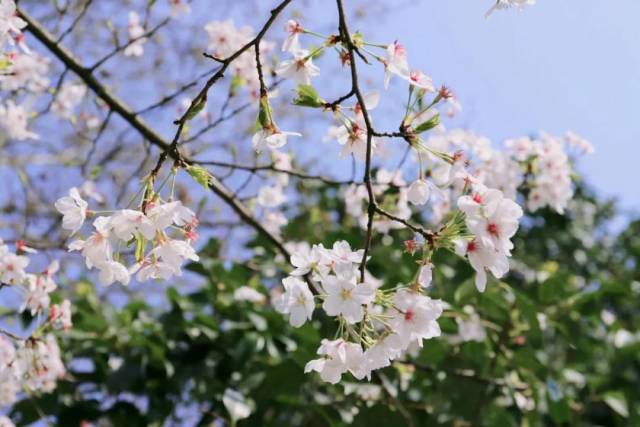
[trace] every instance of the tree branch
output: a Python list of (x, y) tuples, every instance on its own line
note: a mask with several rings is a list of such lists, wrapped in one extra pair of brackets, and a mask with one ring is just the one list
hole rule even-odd
[(367, 190), (368, 196), (368, 216), (363, 258), (360, 267), (360, 281), (364, 282), (366, 262), (371, 245), (373, 230), (373, 221), (377, 205), (373, 189), (371, 171), (372, 144), (375, 131), (372, 126), (364, 99), (359, 86), (355, 52), (359, 53), (351, 38), (347, 24), (342, 0), (336, 0), (339, 17), (339, 30), (341, 41), (345, 44), (350, 56), (350, 65), (352, 85), (352, 89), (350, 93), (354, 93), (360, 106), (365, 123), (367, 134), (365, 168), (363, 180)]
[[(179, 156), (175, 150), (171, 150), (171, 144), (164, 139), (141, 118), (129, 108), (127, 104), (112, 93), (97, 79), (90, 69), (84, 67), (78, 59), (62, 45), (57, 43), (54, 37), (33, 18), (21, 9), (17, 12), (28, 24), (26, 29), (36, 38), (54, 55), (79, 77), (92, 91), (133, 128), (152, 144), (160, 148), (175, 160), (180, 160), (189, 165), (191, 160), (183, 156)], [(290, 255), (281, 240), (263, 227), (252, 215), (248, 208), (238, 201), (234, 193), (216, 178), (211, 176), (210, 189), (228, 205), (242, 220), (270, 241), (282, 255), (288, 259)], [(207, 83), (203, 91), (205, 91), (223, 75), (219, 70)], [(287, 0), (279, 7), (283, 8), (292, 0)], [(272, 11), (271, 22), (275, 19)], [(261, 33), (267, 32), (265, 27)], [(181, 126), (178, 135), (182, 130)]]

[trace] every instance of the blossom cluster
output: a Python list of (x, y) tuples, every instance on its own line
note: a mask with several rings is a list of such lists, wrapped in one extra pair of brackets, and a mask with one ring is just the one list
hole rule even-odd
[(52, 278), (58, 269), (57, 261), (52, 262), (43, 272), (37, 274), (26, 272), (30, 259), (28, 254), (37, 252), (21, 241), (17, 241), (15, 252), (11, 251), (7, 245), (0, 241), (0, 292), (19, 291), (22, 299), (21, 312), (27, 311), (38, 320), (43, 313), (46, 320), (37, 325), (29, 338), (24, 339), (12, 334), (0, 331), (0, 406), (14, 403), (19, 393), (25, 391), (51, 391), (55, 386), (58, 378), (64, 376), (65, 370), (55, 336), (49, 332), (54, 329), (69, 330), (72, 326), (70, 301), (65, 300), (59, 304), (51, 304), (50, 294), (58, 287)]
[(31, 97), (45, 91), (49, 83), (47, 76), (50, 61), (33, 52), (27, 47), (22, 29), (28, 24), (18, 16), (14, 0), (0, 0), (0, 48), (2, 52), (2, 58), (0, 62), (0, 90), (15, 93), (24, 93), (24, 99), (19, 103), (11, 99), (2, 99), (0, 106), (0, 128), (7, 138), (19, 140), (37, 139), (38, 135), (28, 129), (30, 115), (29, 106), (31, 102)]
[[(69, 244), (69, 251), (80, 251), (88, 269), (98, 269), (100, 282), (106, 286), (116, 282), (127, 285), (134, 273), (138, 281), (145, 281), (149, 279), (168, 279), (182, 274), (181, 267), (186, 260), (196, 261), (199, 259), (191, 245), (197, 238), (197, 230), (198, 221), (193, 211), (186, 207), (179, 201), (163, 201), (158, 194), (144, 200), (139, 210), (125, 209), (107, 212), (110, 215), (102, 215), (88, 209), (88, 202), (83, 199), (76, 187), (69, 189), (69, 195), (56, 200), (55, 207), (63, 215), (62, 227), (75, 234), (82, 228), (87, 216), (96, 216), (92, 224), (93, 230), (87, 239), (76, 239)], [(133, 255), (134, 261), (130, 265), (126, 265), (127, 255)], [(133, 246), (135, 250), (133, 254), (127, 249)]]
[[(409, 96), (399, 132), (393, 135), (408, 142), (417, 164), (418, 178), (411, 182), (405, 181), (401, 170), (377, 169), (371, 183), (351, 184), (341, 193), (348, 213), (365, 229), (384, 234), (408, 227), (417, 208), (419, 215), (438, 227), (435, 233), (419, 228), (429, 241), (415, 239), (405, 242), (406, 251), (412, 255), (420, 250), (422, 257), (411, 283), (387, 289), (365, 270), (364, 251), (353, 251), (347, 242), (336, 242), (330, 250), (320, 244), (310, 247), (304, 244), (288, 245), (294, 270), (282, 282), (284, 290), (273, 298), (275, 309), (288, 316), (291, 326), (299, 327), (312, 318), (317, 301), (326, 315), (338, 319), (338, 331), (334, 340), (324, 339), (318, 351), (319, 358), (309, 362), (304, 371), (317, 371), (323, 380), (336, 384), (349, 371), (356, 379), (369, 378), (372, 371), (386, 366), (412, 348), (421, 346), (423, 340), (441, 335), (437, 320), (447, 305), (426, 295), (433, 276), (432, 254), (439, 249), (451, 250), (467, 260), (476, 273), (475, 284), (480, 293), (486, 290), (489, 273), (498, 280), (508, 272), (513, 244), (511, 240), (518, 228), (523, 212), (519, 202), (533, 210), (548, 206), (561, 214), (573, 195), (571, 178), (572, 165), (567, 153), (573, 146), (584, 152), (592, 151), (590, 144), (571, 132), (563, 139), (543, 134), (538, 138), (519, 138), (505, 142), (506, 150), (495, 149), (489, 140), (463, 130), (447, 131), (439, 116), (451, 117), (462, 109), (449, 88), (436, 89), (431, 79), (421, 71), (410, 68), (405, 49), (398, 41), (385, 45), (366, 43), (358, 33), (352, 42), (362, 48), (360, 52), (378, 61), (384, 68), (383, 86), (387, 88), (392, 77), (396, 75), (409, 84)], [(326, 47), (335, 47), (342, 65), (350, 64), (349, 45), (339, 36), (321, 36), (304, 28), (296, 21), (289, 21), (286, 26), (287, 36), (282, 49), (294, 57), (281, 62), (275, 69), (277, 74), (298, 84), (295, 105), (332, 111), (339, 125), (328, 128), (327, 139), (335, 139), (342, 147), (341, 157), (367, 160), (369, 146), (373, 155), (382, 155), (385, 151), (380, 135), (370, 135), (372, 118), (364, 115), (377, 107), (380, 97), (378, 90), (363, 94), (355, 104), (345, 105), (325, 102), (310, 84), (321, 72), (312, 59)], [(252, 140), (257, 152), (266, 147), (274, 154), (287, 144), (287, 137), (299, 134), (281, 131), (275, 124), (267, 96), (260, 100), (257, 132)], [(473, 306), (464, 309), (467, 320), (459, 320), (459, 335), (451, 340), (482, 340), (487, 335)], [(286, 200), (283, 185), (261, 187), (257, 198), (258, 204), (266, 208), (275, 208)], [(323, 37), (324, 43), (312, 52), (301, 48), (300, 35)], [(370, 51), (368, 47), (384, 49), (382, 56)], [(378, 208), (371, 214), (372, 197)], [(434, 130), (426, 139), (420, 135), (429, 130)], [(431, 208), (423, 213), (422, 206)]]
[[(39, 135), (29, 129), (29, 122), (33, 115), (31, 107), (38, 97), (46, 93), (50, 85), (48, 76), (50, 65), (50, 59), (33, 51), (27, 46), (25, 35), (21, 32), (28, 24), (18, 15), (14, 0), (0, 0), (0, 49), (2, 49), (2, 60), (0, 60), (0, 90), (10, 93), (11, 99), (3, 99), (0, 103), (0, 128), (7, 138), (16, 140), (39, 139)], [(61, 81), (60, 85), (53, 94), (50, 111), (56, 116), (63, 119), (72, 119), (75, 108), (82, 102), (86, 94), (86, 85)]]
[[(213, 57), (223, 60), (231, 56), (252, 40), (255, 36), (253, 27), (248, 26), (236, 27), (231, 19), (224, 21), (213, 21), (206, 24), (204, 28), (208, 36), (208, 46), (207, 50)], [(234, 77), (233, 82), (235, 86), (245, 85), (250, 95), (255, 98), (259, 97), (260, 84), (259, 77), (257, 70), (257, 63), (253, 49), (246, 51), (233, 61), (230, 68)], [(264, 56), (274, 49), (274, 43), (265, 40), (261, 40), (259, 46), (260, 54)]]
[[(310, 247), (299, 244), (291, 259), (291, 264), (296, 268), (283, 280), (284, 292), (275, 296), (273, 302), (276, 309), (287, 316), (292, 326), (299, 327), (311, 318), (316, 307), (315, 299), (322, 301), (321, 307), (325, 314), (336, 318), (339, 323), (339, 338), (332, 340), (324, 339), (318, 350), (319, 358), (311, 361), (305, 367), (305, 372), (316, 371), (325, 382), (338, 383), (344, 373), (350, 372), (357, 379), (370, 378), (372, 371), (389, 365), (411, 347), (422, 346), (423, 340), (440, 336), (440, 328), (437, 321), (443, 310), (443, 302), (432, 299), (424, 294), (424, 289), (430, 285), (430, 274), (424, 274), (422, 267), (414, 283), (391, 290), (380, 290), (381, 282), (366, 272), (362, 281), (359, 270), (364, 254), (363, 250), (353, 251), (347, 241), (337, 241), (330, 250), (320, 244)], [(430, 273), (430, 266), (425, 270)]]

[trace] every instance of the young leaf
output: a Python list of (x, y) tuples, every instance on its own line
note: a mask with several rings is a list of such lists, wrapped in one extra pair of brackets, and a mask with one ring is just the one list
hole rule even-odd
[(187, 173), (199, 184), (206, 189), (210, 188), (209, 187), (209, 172), (204, 168), (200, 166), (192, 166), (187, 166)]
[(427, 121), (419, 125), (414, 129), (415, 133), (422, 133), (431, 129), (432, 129), (440, 124), (440, 118), (439, 114), (437, 114)]
[(188, 121), (192, 119), (196, 116), (203, 110), (206, 105), (207, 101), (207, 99), (206, 95), (201, 97), (200, 97), (196, 100), (194, 105), (188, 109), (186, 119)]
[(325, 102), (319, 95), (313, 86), (309, 85), (299, 85), (296, 90), (297, 96), (293, 101), (294, 105), (309, 107), (314, 108), (318, 108), (323, 106)]
[(273, 127), (272, 118), (271, 120), (272, 115), (272, 111), (267, 97), (262, 97), (260, 101), (260, 108), (257, 121), (261, 129), (268, 129)]

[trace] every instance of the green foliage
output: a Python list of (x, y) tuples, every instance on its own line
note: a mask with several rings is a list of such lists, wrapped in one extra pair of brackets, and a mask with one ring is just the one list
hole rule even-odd
[[(239, 421), (238, 426), (398, 426), (407, 425), (494, 426), (587, 425), (616, 426), (639, 425), (640, 344), (616, 345), (613, 338), (618, 330), (638, 331), (640, 321), (637, 304), (640, 287), (640, 221), (633, 222), (615, 239), (608, 228), (615, 211), (611, 204), (598, 202), (582, 188), (567, 217), (546, 210), (530, 215), (517, 235), (511, 273), (501, 281), (490, 281), (483, 295), (474, 290), (472, 268), (451, 252), (437, 251), (433, 260), (436, 268), (431, 296), (445, 300), (451, 307), (440, 321), (443, 336), (426, 342), (423, 349), (373, 376), (370, 383), (380, 387), (380, 399), (373, 401), (360, 398), (351, 386), (357, 382), (346, 375), (344, 384), (332, 386), (303, 371), (305, 363), (314, 357), (321, 337), (332, 337), (333, 323), (317, 309), (313, 322), (295, 330), (267, 303), (236, 302), (232, 294), (239, 286), (250, 286), (266, 295), (281, 277), (268, 278), (261, 270), (286, 271), (286, 266), (260, 237), (248, 245), (267, 249), (245, 262), (226, 263), (220, 258), (221, 242), (213, 240), (201, 251), (201, 261), (187, 266), (197, 287), (177, 283), (166, 289), (165, 303), (158, 305), (132, 296), (121, 309), (103, 302), (90, 282), (77, 282), (73, 331), (60, 337), (70, 371), (53, 393), (26, 399), (15, 406), (12, 414), (23, 426), (39, 418), (38, 410), (56, 417), (58, 425), (74, 426), (85, 420), (128, 426), (167, 425), (210, 425), (215, 420), (229, 417), (221, 401), (225, 388), (233, 388), (247, 396), (254, 408), (250, 418)], [(363, 242), (362, 230), (345, 212), (345, 206), (331, 187), (300, 187), (303, 206), (286, 229), (285, 238), (327, 244), (343, 238), (357, 245)], [(385, 245), (376, 236), (369, 266), (373, 275), (382, 279), (386, 288), (409, 281), (414, 272), (416, 259), (401, 251), (398, 242), (412, 237), (407, 230), (394, 231), (394, 245)], [(449, 337), (458, 333), (457, 318), (465, 319), (464, 305), (472, 305), (484, 321), (488, 338), (482, 342), (454, 342)], [(604, 309), (616, 316), (607, 323), (603, 322)]]

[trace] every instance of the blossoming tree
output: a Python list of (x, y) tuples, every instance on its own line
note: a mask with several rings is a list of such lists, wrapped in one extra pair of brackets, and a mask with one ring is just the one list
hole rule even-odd
[[(225, 14), (208, 15), (207, 2), (181, 0), (126, 2), (81, 1), (50, 5), (27, 1), (0, 0), (0, 42), (4, 50), (0, 80), (3, 168), (9, 170), (3, 212), (8, 230), (0, 249), (0, 293), (11, 292), (22, 300), (7, 316), (21, 315), (22, 327), (0, 329), (0, 404), (14, 408), (1, 425), (51, 418), (63, 425), (109, 422), (114, 425), (202, 425), (217, 420), (229, 425), (252, 416), (257, 424), (323, 425), (383, 422), (420, 426), (425, 422), (501, 425), (516, 422), (566, 422), (588, 412), (561, 382), (576, 384), (586, 379), (578, 370), (542, 369), (551, 356), (536, 355), (567, 307), (547, 282), (560, 273), (545, 264), (543, 253), (551, 244), (536, 234), (539, 220), (556, 221), (577, 206), (573, 165), (579, 155), (594, 151), (589, 143), (575, 134), (516, 137), (499, 146), (468, 129), (451, 129), (447, 123), (463, 109), (453, 90), (409, 65), (409, 54), (400, 41), (380, 42), (366, 30), (354, 31), (358, 22), (348, 1), (331, 2), (331, 25), (317, 25), (294, 0), (274, 1), (255, 27), (239, 26)], [(624, 390), (610, 389), (601, 398), (618, 417), (631, 417)], [(532, 5), (534, 0), (498, 0), (487, 13)], [(29, 257), (58, 259), (32, 274)], [(582, 289), (574, 283), (561, 295), (579, 299)], [(553, 238), (572, 237), (566, 226)], [(541, 281), (540, 295), (530, 289)], [(56, 337), (62, 338), (63, 358)]]

